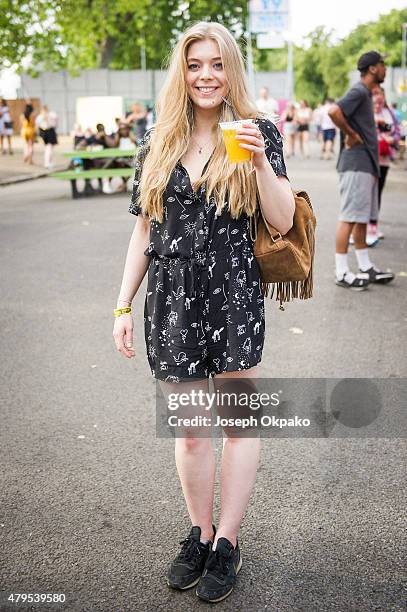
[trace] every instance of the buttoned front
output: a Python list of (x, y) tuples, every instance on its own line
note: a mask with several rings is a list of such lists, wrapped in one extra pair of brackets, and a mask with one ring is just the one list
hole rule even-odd
[[(244, 213), (237, 220), (231, 217), (227, 201), (219, 215), (215, 214), (217, 206), (214, 196), (206, 201), (205, 184), (195, 193), (186, 170), (179, 161), (172, 173), (163, 197), (164, 216), (162, 224), (152, 218), (150, 226), (150, 242), (145, 254), (151, 257), (144, 311), (145, 336), (148, 359), (153, 376), (160, 379), (175, 382), (192, 377), (204, 378), (216, 373), (246, 369), (260, 362), (264, 341), (265, 317), (259, 270), (253, 254), (253, 244), (250, 237), (248, 216)], [(282, 138), (276, 127), (268, 120), (258, 119), (257, 122), (263, 134), (266, 146), (266, 154), (277, 175), (286, 175), (282, 149)], [(132, 214), (140, 214), (139, 197), (139, 183), (144, 159), (148, 152), (149, 132), (136, 157), (132, 200), (129, 209)]]

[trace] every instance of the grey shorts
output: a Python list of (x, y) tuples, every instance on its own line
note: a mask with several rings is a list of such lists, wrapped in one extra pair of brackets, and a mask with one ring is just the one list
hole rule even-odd
[(369, 223), (369, 221), (378, 219), (378, 178), (371, 173), (358, 171), (346, 171), (339, 174), (341, 208), (339, 220), (351, 223)]

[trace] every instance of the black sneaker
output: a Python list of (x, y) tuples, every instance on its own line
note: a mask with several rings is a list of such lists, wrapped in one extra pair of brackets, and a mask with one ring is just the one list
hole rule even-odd
[[(201, 529), (199, 526), (193, 526), (188, 537), (180, 542), (182, 546), (180, 553), (174, 559), (169, 569), (167, 576), (167, 584), (173, 588), (183, 590), (190, 588), (197, 584), (200, 578), (211, 549), (212, 545), (211, 541), (206, 544), (200, 543)], [(213, 525), (214, 534), (217, 532)]]
[(196, 591), (198, 597), (208, 602), (219, 602), (229, 596), (233, 589), (236, 580), (237, 574), (241, 568), (242, 562), (238, 543), (237, 541), (235, 549), (230, 541), (222, 537), (217, 542), (216, 551), (211, 550)]
[(373, 266), (366, 271), (359, 271), (361, 272), (360, 276), (364, 275), (368, 278), (371, 283), (375, 283), (386, 284), (392, 281), (396, 276), (391, 272), (385, 272), (378, 270)]
[(336, 285), (355, 291), (362, 291), (367, 289), (370, 282), (368, 275), (362, 276), (363, 275), (356, 276), (350, 283), (349, 276), (345, 273), (341, 279), (336, 278)]

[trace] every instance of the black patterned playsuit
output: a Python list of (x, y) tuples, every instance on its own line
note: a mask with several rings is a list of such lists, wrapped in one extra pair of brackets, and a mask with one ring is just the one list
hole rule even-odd
[[(144, 324), (147, 355), (153, 377), (170, 382), (178, 382), (192, 378), (206, 378), (217, 373), (248, 369), (261, 361), (265, 331), (264, 299), (261, 290), (259, 269), (253, 254), (253, 243), (250, 237), (248, 215), (242, 214), (238, 220), (232, 218), (226, 204), (218, 217), (214, 196), (206, 203), (205, 184), (195, 193), (192, 188), (188, 173), (179, 160), (171, 176), (163, 197), (164, 217), (162, 224), (151, 219), (149, 245), (145, 252), (151, 259), (148, 269), (148, 282), (144, 308)], [(264, 137), (267, 156), (276, 174), (287, 176), (282, 149), (282, 137), (274, 124), (266, 119), (258, 119), (257, 123)], [(133, 191), (129, 212), (136, 215), (141, 213), (139, 202), (139, 183), (144, 159), (148, 152), (150, 132), (146, 136), (136, 156)]]

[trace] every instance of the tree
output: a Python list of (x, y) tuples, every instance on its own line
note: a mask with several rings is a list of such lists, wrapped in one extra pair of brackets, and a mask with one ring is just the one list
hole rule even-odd
[(360, 25), (347, 36), (335, 44), (331, 41), (332, 33), (325, 33), (322, 27), (316, 29), (308, 38), (310, 44), (309, 48), (303, 50), (296, 48), (294, 57), (296, 77), (296, 97), (308, 97), (311, 103), (321, 102), (326, 95), (336, 98), (344, 94), (349, 85), (349, 72), (356, 69), (357, 59), (362, 53), (374, 49), (382, 53), (389, 53), (386, 62), (389, 66), (401, 66), (401, 44), (402, 23), (407, 22), (407, 9), (390, 11), (387, 15), (381, 15), (378, 20)]
[(296, 47), (294, 51), (295, 63), (295, 88), (297, 97), (306, 99), (309, 104), (313, 106), (327, 95), (327, 86), (323, 72), (323, 66), (324, 58), (329, 48), (330, 32), (325, 31), (324, 27), (320, 26), (313, 31), (307, 38), (310, 45), (308, 48), (303, 49)]
[(82, 69), (97, 68), (136, 69), (141, 67), (140, 51), (144, 46), (148, 68), (160, 69), (181, 32), (192, 23), (199, 20), (215, 20), (230, 28), (241, 42), (246, 18), (246, 1), (224, 0), (220, 3), (216, 0), (193, 0), (187, 2), (180, 0), (79, 0), (25, 0), (22, 4), (15, 0), (0, 0), (1, 25), (7, 26), (6, 39), (0, 42), (0, 67), (13, 64), (21, 65), (23, 57), (31, 57), (31, 71), (66, 69), (73, 73)]

